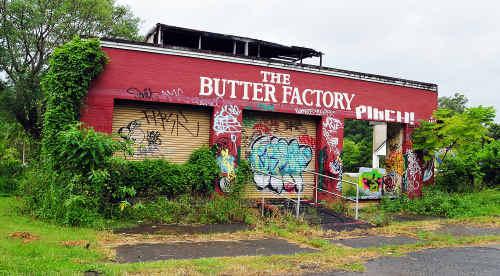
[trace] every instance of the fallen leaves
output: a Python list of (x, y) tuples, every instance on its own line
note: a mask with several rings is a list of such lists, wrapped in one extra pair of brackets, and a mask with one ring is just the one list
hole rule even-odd
[(61, 243), (63, 246), (70, 247), (83, 247), (87, 249), (90, 247), (90, 243), (86, 240), (70, 240), (66, 241), (62, 241)]
[(20, 239), (24, 242), (22, 243), (28, 243), (39, 239), (39, 237), (29, 232), (25, 232), (17, 231), (18, 232), (14, 232), (9, 235), (10, 238), (15, 238)]

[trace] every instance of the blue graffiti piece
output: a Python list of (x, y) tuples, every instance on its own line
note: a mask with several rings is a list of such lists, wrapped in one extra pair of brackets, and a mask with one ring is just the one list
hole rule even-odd
[(251, 151), (248, 157), (251, 166), (256, 170), (273, 175), (301, 175), (302, 173), (307, 167), (312, 158), (312, 150), (310, 146), (299, 144), (295, 138), (288, 141), (286, 139), (273, 136), (261, 136), (254, 140), (251, 146)]
[[(251, 148), (248, 158), (250, 164), (255, 171), (254, 176), (254, 180), (258, 190), (262, 190), (266, 188), (277, 193), (293, 190), (297, 192), (303, 191), (304, 185), (302, 173), (307, 167), (312, 158), (312, 150), (310, 146), (299, 144), (296, 139), (292, 139), (288, 140), (284, 138), (280, 138), (273, 136), (261, 136), (252, 141)], [(281, 178), (274, 178), (268, 175), (278, 176)]]

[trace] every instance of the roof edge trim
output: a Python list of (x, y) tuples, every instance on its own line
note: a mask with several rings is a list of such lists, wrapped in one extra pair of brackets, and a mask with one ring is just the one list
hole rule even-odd
[(378, 75), (325, 67), (321, 67), (312, 65), (302, 65), (283, 63), (270, 60), (257, 59), (249, 57), (233, 56), (229, 56), (193, 51), (163, 47), (143, 45), (145, 43), (133, 43), (119, 42), (103, 39), (101, 39), (101, 46), (104, 47), (121, 49), (138, 51), (162, 54), (197, 58), (250, 65), (257, 65), (272, 68), (289, 70), (316, 74), (332, 76), (366, 81), (386, 84), (413, 88), (436, 92), (438, 88), (436, 84), (415, 81), (390, 77)]

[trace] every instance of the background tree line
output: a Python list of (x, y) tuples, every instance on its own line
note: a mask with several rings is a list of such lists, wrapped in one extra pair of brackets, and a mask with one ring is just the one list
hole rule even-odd
[(43, 117), (45, 106), (45, 97), (40, 85), (40, 81), (48, 69), (48, 59), (54, 49), (68, 41), (75, 36), (121, 38), (133, 40), (141, 39), (139, 32), (139, 18), (133, 15), (127, 6), (117, 5), (114, 0), (0, 0), (0, 192), (13, 189), (15, 180), (28, 162), (38, 159)]
[(117, 5), (114, 0), (0, 0), (0, 75), (2, 79), (2, 89), (0, 93), (0, 102), (3, 111), (13, 118), (33, 137), (37, 139), (41, 136), (41, 120), (44, 108), (44, 96), (40, 86), (40, 80), (47, 69), (47, 61), (54, 48), (68, 41), (75, 36), (121, 38), (135, 40), (141, 39), (138, 32), (140, 19), (133, 15), (127, 6)]

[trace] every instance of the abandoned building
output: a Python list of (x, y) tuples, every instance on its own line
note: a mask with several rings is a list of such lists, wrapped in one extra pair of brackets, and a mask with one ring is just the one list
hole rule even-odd
[[(204, 145), (217, 146), (217, 160), (222, 173), (215, 185), (220, 193), (229, 190), (239, 159), (246, 158), (254, 171), (253, 182), (246, 186), (246, 196), (254, 198), (271, 198), (297, 194), (306, 199), (320, 199), (334, 196), (328, 192), (341, 193), (343, 172), (341, 156), (343, 145), (343, 128), (345, 119), (367, 120), (373, 122), (373, 167), (379, 172), (360, 182), (360, 188), (367, 198), (404, 192), (418, 196), (425, 181), (432, 181), (434, 169), (432, 163), (424, 163), (412, 149), (411, 132), (420, 120), (429, 120), (437, 105), (437, 85), (428, 83), (325, 67), (322, 63), (323, 53), (309, 48), (283, 45), (251, 38), (187, 29), (158, 23), (147, 35), (144, 43), (119, 40), (101, 39), (101, 46), (110, 59), (103, 72), (92, 84), (82, 111), (81, 121), (97, 130), (131, 141), (135, 150), (131, 159), (165, 158), (173, 162), (185, 162), (193, 150)], [(386, 164), (384, 168), (377, 169), (379, 156), (385, 156)], [(313, 57), (319, 60), (319, 65), (305, 64), (304, 60)], [(372, 167), (358, 173), (370, 172)]]

